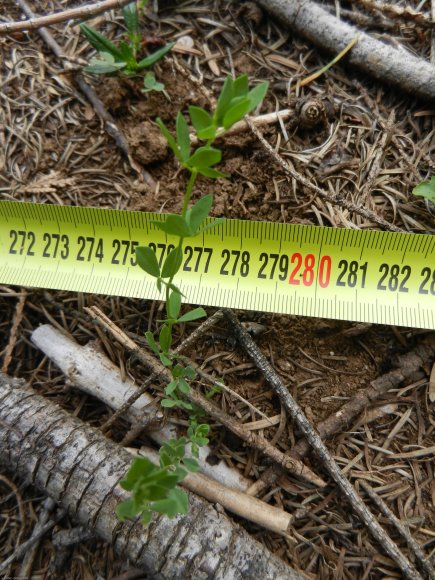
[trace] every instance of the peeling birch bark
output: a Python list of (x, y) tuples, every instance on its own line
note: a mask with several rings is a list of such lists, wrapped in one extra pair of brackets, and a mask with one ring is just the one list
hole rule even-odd
[(76, 522), (91, 529), (101, 538), (111, 543), (119, 557), (126, 558), (134, 565), (151, 574), (154, 580), (193, 578), (234, 579), (257, 578), (274, 580), (299, 579), (304, 577), (289, 567), (208, 503), (189, 493), (190, 514), (171, 520), (161, 516), (156, 516), (145, 530), (138, 521), (120, 523), (115, 516), (116, 505), (128, 496), (118, 483), (129, 467), (130, 454), (76, 418), (70, 416), (56, 405), (41, 396), (18, 380), (0, 374), (0, 463), (62, 505)]
[(350, 62), (372, 76), (385, 83), (397, 86), (408, 92), (426, 99), (435, 99), (435, 67), (429, 62), (417, 57), (400, 45), (394, 46), (385, 42), (378, 40), (333, 16), (316, 3), (310, 0), (256, 0), (259, 5), (270, 14), (316, 45), (333, 53), (339, 53), (356, 36), (360, 37), (358, 43), (352, 50), (347, 58)]
[[(39, 327), (31, 334), (31, 341), (58, 366), (66, 376), (69, 382), (85, 392), (97, 398), (115, 410), (119, 409), (129, 398), (137, 388), (130, 379), (123, 380), (119, 370), (108, 358), (91, 344), (82, 346), (52, 326), (47, 324)], [(201, 467), (201, 472), (227, 486), (240, 491), (246, 491), (253, 482), (245, 478), (236, 470), (229, 467), (222, 461), (212, 466), (206, 460), (212, 452), (208, 445), (200, 448), (199, 460)], [(137, 422), (150, 412), (149, 405), (153, 404), (153, 398), (145, 392), (129, 409), (126, 419), (133, 423)], [(154, 431), (150, 431), (149, 436), (159, 445), (171, 438), (179, 436), (174, 425), (167, 425), (161, 429)]]

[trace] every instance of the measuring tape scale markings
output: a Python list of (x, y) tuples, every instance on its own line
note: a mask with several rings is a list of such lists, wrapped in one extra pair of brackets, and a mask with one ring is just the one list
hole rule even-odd
[[(177, 277), (178, 285), (190, 303), (329, 318), (435, 329), (435, 237), (422, 234), (407, 234), (235, 220), (227, 220), (222, 224), (196, 237), (185, 239), (183, 264)], [(154, 280), (136, 265), (135, 248), (147, 244), (154, 249), (160, 266), (177, 241), (158, 229), (151, 220), (165, 220), (165, 215), (113, 210), (4, 201), (0, 201), (0, 283), (152, 299), (161, 299)]]

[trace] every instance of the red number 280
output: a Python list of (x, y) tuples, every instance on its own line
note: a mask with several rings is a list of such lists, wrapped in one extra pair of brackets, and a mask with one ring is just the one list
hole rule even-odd
[[(301, 253), (294, 253), (291, 257), (291, 263), (295, 265), (289, 277), (289, 284), (299, 285), (302, 279), (303, 286), (311, 286), (315, 279), (315, 266), (316, 260), (314, 254), (307, 254), (304, 259)], [(332, 262), (330, 256), (325, 255), (320, 258), (318, 270), (318, 282), (320, 287), (324, 288), (329, 285)], [(298, 273), (303, 266), (301, 274)]]

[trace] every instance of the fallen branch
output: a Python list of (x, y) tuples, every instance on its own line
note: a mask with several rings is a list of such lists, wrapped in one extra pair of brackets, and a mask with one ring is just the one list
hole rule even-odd
[(29, 20), (16, 22), (8, 22), (0, 24), (0, 34), (10, 33), (20, 31), (33, 30), (70, 20), (79, 19), (86, 19), (106, 11), (116, 8), (120, 8), (132, 1), (130, 0), (105, 0), (98, 2), (78, 7), (40, 17), (29, 16)]
[[(115, 143), (128, 160), (132, 168), (152, 189), (156, 189), (156, 184), (150, 173), (138, 164), (131, 155), (129, 146), (125, 137), (116, 124), (112, 116), (107, 110), (92, 87), (86, 82), (82, 74), (78, 72), (67, 62), (65, 66), (66, 70), (71, 70), (73, 77), (80, 89), (92, 105), (104, 123), (106, 131), (115, 141)], [(43, 28), (39, 28), (38, 32), (42, 38), (59, 60), (64, 61), (67, 57), (60, 46), (47, 29)], [(16, 0), (22, 11), (30, 18), (35, 18), (35, 15), (28, 5), (26, 0)]]
[(102, 539), (111, 543), (116, 554), (156, 578), (218, 577), (233, 578), (301, 578), (301, 576), (213, 507), (193, 494), (189, 494), (190, 513), (171, 520), (164, 516), (155, 516), (148, 528), (144, 529), (139, 520), (120, 523), (115, 514), (117, 504), (129, 496), (119, 485), (131, 462), (130, 454), (78, 419), (69, 415), (53, 403), (19, 381), (0, 374), (0, 463), (15, 473), (17, 477), (30, 482), (62, 506), (73, 520), (91, 530)]
[(289, 415), (305, 436), (324, 468), (335, 482), (343, 495), (372, 535), (382, 546), (389, 556), (394, 560), (401, 570), (405, 578), (416, 580), (420, 580), (421, 577), (415, 568), (403, 554), (398, 547), (385, 532), (368, 509), (349, 481), (342, 474), (340, 469), (320, 437), (312, 426), (299, 406), (290, 394), (273, 368), (240, 323), (234, 313), (226, 308), (223, 313), (231, 325), (238, 340), (272, 388), (276, 392)]
[(314, 44), (335, 54), (342, 50), (359, 33), (359, 40), (349, 56), (349, 63), (358, 67), (367, 73), (386, 83), (395, 85), (415, 96), (419, 96), (425, 99), (435, 100), (435, 77), (432, 64), (420, 58), (416, 57), (407, 50), (401, 46), (397, 48), (374, 38), (330, 14), (319, 5), (311, 0), (257, 0), (258, 4), (273, 16), (309, 40)]
[[(299, 460), (288, 456), (269, 443), (266, 438), (243, 428), (241, 424), (198, 392), (192, 389), (184, 396), (191, 402), (201, 407), (208, 415), (216, 420), (241, 439), (249, 446), (256, 449), (271, 459), (288, 472), (317, 487), (324, 487), (326, 483)], [(173, 379), (170, 371), (144, 349), (139, 346), (111, 321), (96, 307), (86, 308), (86, 310), (94, 320), (98, 320), (100, 325), (107, 321), (107, 329), (115, 339), (136, 356), (141, 362), (158, 375), (160, 380), (168, 384)]]

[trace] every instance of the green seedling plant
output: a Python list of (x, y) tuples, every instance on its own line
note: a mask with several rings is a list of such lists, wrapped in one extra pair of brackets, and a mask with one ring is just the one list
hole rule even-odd
[(156, 227), (175, 239), (174, 248), (168, 254), (161, 267), (152, 248), (145, 246), (136, 248), (137, 263), (147, 274), (155, 279), (158, 290), (165, 293), (166, 307), (166, 318), (162, 320), (158, 338), (149, 331), (145, 334), (149, 347), (171, 373), (172, 379), (164, 389), (165, 396), (160, 403), (165, 408), (178, 408), (189, 414), (187, 436), (170, 440), (160, 448), (158, 466), (145, 458), (136, 458), (121, 485), (131, 493), (131, 498), (119, 504), (117, 513), (120, 518), (131, 518), (140, 515), (144, 524), (149, 523), (153, 512), (165, 514), (169, 517), (187, 513), (188, 501), (186, 493), (177, 487), (189, 473), (199, 470), (198, 460), (199, 448), (208, 443), (209, 425), (200, 422), (202, 411), (185, 398), (190, 393), (190, 382), (196, 378), (196, 371), (187, 363), (185, 358), (172, 352), (174, 326), (203, 318), (207, 314), (201, 306), (181, 314), (182, 293), (173, 281), (182, 264), (184, 241), (220, 224), (222, 219), (208, 220), (213, 201), (211, 194), (205, 196), (191, 206), (190, 202), (195, 183), (199, 174), (208, 178), (221, 178), (226, 176), (214, 167), (221, 161), (222, 151), (212, 146), (215, 140), (261, 103), (267, 91), (268, 83), (264, 82), (249, 91), (247, 74), (234, 79), (227, 76), (213, 113), (196, 106), (190, 106), (188, 110), (194, 135), (205, 143), (192, 151), (189, 126), (183, 114), (178, 112), (174, 137), (160, 118), (156, 120), (178, 162), (189, 174), (181, 214), (167, 214), (163, 221), (153, 221)]
[[(83, 68), (87, 72), (98, 75), (110, 74), (120, 72), (127, 76), (133, 76), (151, 67), (160, 60), (171, 50), (175, 43), (170, 43), (144, 58), (139, 58), (142, 36), (140, 31), (139, 14), (136, 4), (132, 3), (125, 6), (122, 10), (123, 17), (126, 29), (126, 36), (127, 42), (123, 41), (117, 45), (93, 28), (84, 23), (80, 24), (81, 30), (93, 48), (97, 50), (99, 56), (91, 58), (89, 66)], [(148, 77), (148, 90), (164, 90), (160, 83), (151, 83), (152, 77)]]

